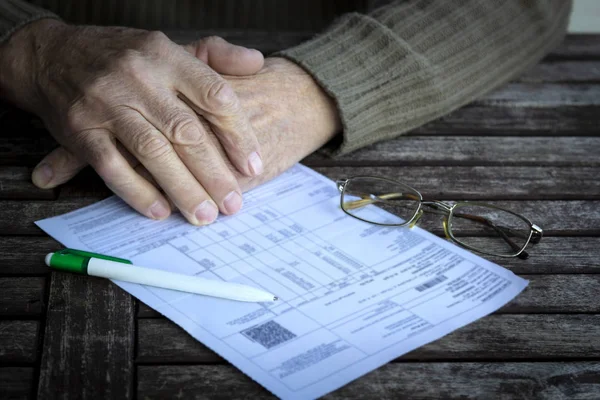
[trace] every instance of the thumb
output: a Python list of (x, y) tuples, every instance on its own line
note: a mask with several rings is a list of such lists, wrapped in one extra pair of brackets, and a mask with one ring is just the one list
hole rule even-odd
[(246, 75), (252, 75), (256, 73), (263, 67), (264, 61), (264, 57), (260, 51), (239, 46), (230, 43), (218, 36), (211, 36), (183, 46), (187, 51), (205, 63), (215, 71), (220, 74), (241, 76)]
[(68, 181), (88, 164), (80, 160), (63, 147), (59, 147), (46, 156), (35, 168), (32, 174), (32, 182), (38, 187), (45, 189), (53, 188)]

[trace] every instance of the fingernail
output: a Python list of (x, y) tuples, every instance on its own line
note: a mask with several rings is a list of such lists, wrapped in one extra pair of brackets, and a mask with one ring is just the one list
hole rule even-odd
[(242, 205), (242, 198), (238, 192), (234, 191), (232, 191), (225, 197), (224, 202), (224, 206), (228, 214), (232, 214), (238, 212)]
[(149, 210), (151, 216), (155, 219), (160, 220), (166, 218), (169, 214), (170, 210), (168, 206), (158, 199), (157, 201), (153, 203)]
[(254, 152), (248, 157), (249, 167), (252, 173), (256, 176), (262, 174), (263, 170), (263, 164), (260, 155), (256, 152)]
[(54, 175), (52, 169), (48, 163), (44, 163), (37, 166), (33, 172), (33, 176), (32, 178), (35, 184), (39, 186), (45, 186), (50, 183)]
[(218, 214), (218, 210), (216, 206), (211, 200), (206, 200), (200, 204), (196, 209), (194, 214), (199, 224), (205, 225), (211, 223), (216, 219)]

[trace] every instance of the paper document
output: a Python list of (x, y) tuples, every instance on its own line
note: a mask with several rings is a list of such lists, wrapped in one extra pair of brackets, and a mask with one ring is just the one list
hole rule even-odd
[[(280, 298), (276, 303), (245, 303), (120, 282), (114, 282), (177, 324), (276, 395), (285, 399), (307, 399), (319, 397), (416, 348), (439, 338), (500, 308), (524, 289), (528, 283), (511, 272), (419, 228), (384, 227), (367, 223), (346, 215), (340, 208), (340, 194), (332, 180), (298, 164), (274, 180), (247, 193), (243, 210), (234, 216), (221, 217), (211, 226), (193, 227), (177, 214), (162, 222), (150, 220), (138, 214), (115, 196), (65, 215), (39, 221), (37, 225), (65, 246), (128, 259), (138, 265), (219, 280), (232, 281), (265, 289)], [(369, 204), (364, 213), (386, 212)]]

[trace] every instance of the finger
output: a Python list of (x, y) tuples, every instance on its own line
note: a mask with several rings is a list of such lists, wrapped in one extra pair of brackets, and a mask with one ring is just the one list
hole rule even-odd
[(78, 149), (82, 155), (96, 171), (110, 189), (133, 208), (145, 216), (155, 219), (163, 219), (169, 217), (170, 209), (168, 202), (154, 186), (137, 174), (120, 153), (111, 139), (110, 133), (103, 130), (90, 130), (85, 132)]
[[(138, 163), (134, 168), (135, 171), (141, 176), (156, 187), (159, 191), (161, 189), (160, 188), (158, 184), (154, 179), (154, 178), (150, 173), (143, 165)], [(178, 208), (177, 207), (171, 199), (167, 196), (166, 195), (166, 199), (169, 203), (172, 212), (179, 212)]]
[[(205, 225), (214, 221), (218, 215), (218, 208), (213, 200), (183, 163), (166, 137), (150, 122), (140, 114), (133, 111), (115, 121), (114, 128), (117, 136), (121, 142), (140, 162), (151, 174), (166, 194), (176, 205), (189, 222), (195, 225)], [(189, 130), (182, 130), (178, 135), (183, 138), (179, 140), (186, 140)]]
[(53, 188), (68, 181), (72, 178), (87, 165), (87, 162), (81, 160), (63, 147), (59, 147), (47, 155), (35, 168), (32, 173), (32, 180), (35, 185), (43, 189)]
[(242, 110), (239, 100), (231, 87), (222, 77), (200, 62), (190, 57), (178, 64), (176, 75), (181, 78), (175, 83), (175, 89), (185, 97), (184, 101), (195, 111), (206, 118), (210, 124), (232, 163), (239, 171), (248, 176), (259, 176), (263, 171), (263, 164), (260, 154), (258, 141), (255, 133), (244, 110)]
[(205, 63), (218, 73), (221, 74), (242, 76), (256, 74), (264, 66), (264, 56), (260, 51), (233, 44), (218, 36), (211, 36), (183, 46), (186, 51)]
[(215, 202), (223, 214), (233, 214), (241, 208), (242, 202), (241, 191), (238, 185), (237, 180), (209, 136), (210, 127), (202, 125), (199, 117), (188, 107), (173, 95), (170, 101), (164, 100), (160, 102), (149, 99), (146, 101), (148, 120), (153, 125), (169, 140), (178, 156), (187, 168)]

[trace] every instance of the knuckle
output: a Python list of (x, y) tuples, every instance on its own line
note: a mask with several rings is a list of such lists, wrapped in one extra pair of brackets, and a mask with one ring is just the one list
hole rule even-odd
[(167, 140), (161, 135), (149, 132), (140, 134), (133, 138), (133, 150), (136, 155), (147, 160), (155, 160), (163, 158), (171, 151), (171, 147)]
[(171, 42), (167, 35), (160, 31), (148, 31), (144, 36), (144, 40), (147, 45), (153, 47), (161, 47), (171, 43)]
[[(127, 83), (122, 78), (144, 79), (143, 74), (147, 71), (147, 67), (145, 65), (145, 60), (141, 52), (135, 49), (125, 49), (113, 60), (111, 67), (112, 77), (110, 74), (112, 84)], [(106, 88), (104, 88), (104, 93), (106, 93)]]
[(216, 35), (212, 35), (207, 37), (206, 36), (203, 40), (205, 43), (210, 44), (219, 44), (225, 42), (225, 41), (226, 40), (221, 37)]
[(199, 127), (196, 119), (188, 115), (183, 115), (172, 119), (168, 129), (169, 133), (168, 134), (170, 141), (174, 144), (186, 146), (202, 144), (205, 140), (206, 135)]
[(229, 84), (225, 81), (220, 79), (216, 79), (208, 88), (206, 95), (207, 104), (211, 106), (225, 110), (225, 111), (234, 109), (237, 105), (237, 97), (235, 93)]

